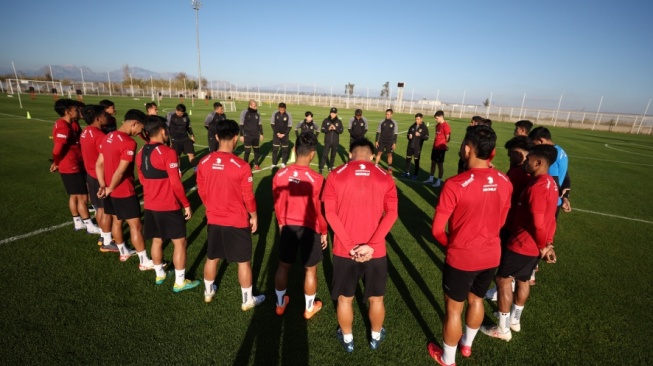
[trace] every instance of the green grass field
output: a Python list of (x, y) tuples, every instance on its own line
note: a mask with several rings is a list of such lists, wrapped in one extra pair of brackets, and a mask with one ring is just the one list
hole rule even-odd
[[(105, 364), (330, 365), (345, 364), (434, 365), (426, 350), (427, 341), (442, 340), (443, 297), (441, 287), (442, 250), (431, 236), (431, 222), (439, 189), (397, 178), (400, 216), (387, 239), (389, 267), (385, 326), (389, 335), (378, 351), (368, 349), (364, 303), (355, 305), (355, 353), (345, 354), (334, 336), (338, 321), (328, 292), (332, 270), (329, 248), (319, 269), (318, 298), (324, 300), (325, 308), (309, 322), (303, 319), (302, 269), (293, 268), (288, 292), (291, 301), (284, 317), (274, 315), (274, 275), (277, 265), (277, 230), (271, 201), (270, 132), (269, 119), (275, 108), (266, 103), (260, 107), (267, 137), (261, 151), (267, 156), (261, 171), (254, 174), (260, 226), (254, 237), (253, 271), (255, 288), (269, 297), (263, 305), (247, 313), (240, 311), (240, 293), (235, 265), (221, 265), (216, 283), (220, 286), (213, 302), (205, 305), (201, 288), (174, 295), (171, 280), (163, 286), (154, 286), (154, 273), (138, 271), (136, 258), (121, 264), (115, 254), (100, 253), (94, 237), (73, 230), (61, 177), (48, 171), (52, 142), (49, 138), (55, 117), (50, 96), (23, 97), (24, 109), (19, 109), (17, 99), (0, 96), (0, 297), (0, 364)], [(469, 360), (457, 355), (459, 365), (521, 365), (648, 364), (653, 357), (649, 342), (653, 334), (652, 300), (653, 296), (653, 192), (653, 137), (553, 128), (553, 137), (568, 153), (573, 184), (572, 203), (574, 211), (560, 215), (556, 239), (557, 265), (542, 265), (522, 319), (522, 330), (507, 343), (478, 334)], [(195, 215), (188, 224), (188, 277), (201, 279), (206, 250), (206, 225), (203, 207), (195, 190), (189, 193)], [(394, 166), (403, 170), (406, 145), (405, 132), (414, 119), (408, 114), (394, 114), (401, 130)], [(190, 108), (198, 145), (207, 145), (203, 119), (212, 108), (201, 103)], [(297, 125), (307, 109), (313, 110), (318, 123), (327, 115), (327, 108), (288, 105)], [(115, 97), (119, 118), (129, 108), (142, 108), (146, 100)], [(453, 147), (459, 144), (468, 122), (450, 117)], [(495, 123), (500, 147), (511, 137), (513, 124)], [(382, 112), (365, 112), (373, 139)], [(457, 156), (450, 151), (445, 162), (445, 177), (456, 172)], [(504, 150), (499, 148), (494, 164), (504, 172), (509, 164)], [(187, 189), (195, 183), (186, 158), (181, 160)], [(496, 303), (487, 302), (485, 324), (492, 323)], [(172, 110), (178, 100), (164, 99), (159, 111)], [(354, 111), (341, 109), (339, 114), (346, 123)], [(423, 161), (420, 181), (427, 178), (428, 161)], [(226, 114), (236, 120), (245, 103), (240, 102), (239, 112)], [(172, 245), (166, 245), (166, 259), (171, 260)], [(428, 160), (430, 146), (428, 142), (422, 151)], [(86, 103), (96, 102), (101, 98), (86, 97)], [(19, 239), (15, 237), (41, 230), (36, 234)], [(340, 142), (349, 142), (346, 131)], [(202, 155), (205, 146), (195, 146)]]

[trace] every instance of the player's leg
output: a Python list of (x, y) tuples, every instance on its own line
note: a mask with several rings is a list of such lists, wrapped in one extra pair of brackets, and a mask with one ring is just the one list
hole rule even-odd
[(260, 161), (260, 140), (261, 139), (257, 138), (252, 142), (252, 147), (254, 151), (254, 165), (255, 169), (257, 169), (261, 162)]
[(307, 227), (299, 227), (298, 235), (299, 249), (302, 264), (305, 269), (304, 284), (305, 308), (304, 315), (305, 319), (310, 319), (322, 309), (322, 301), (316, 300), (317, 286), (318, 282), (317, 275), (317, 266), (323, 259), (321, 238), (320, 234)]
[(358, 282), (362, 274), (362, 267), (360, 263), (353, 261), (349, 258), (341, 257), (333, 255), (333, 273), (331, 294), (332, 300), (337, 302), (336, 314), (339, 326), (336, 335), (341, 344), (347, 352), (352, 352), (354, 348), (352, 328), (353, 320), (353, 301), (356, 290), (358, 286)]
[(336, 145), (331, 147), (330, 155), (329, 170), (331, 170), (334, 168), (335, 160), (337, 153), (337, 152), (339, 145)]
[(371, 325), (372, 338), (375, 339), (375, 335), (378, 334), (378, 339), (382, 330), (385, 317), (384, 296), (373, 296), (369, 298), (369, 305), (368, 314)]
[(328, 144), (325, 144), (323, 147), (321, 158), (319, 162), (319, 171), (322, 175), (324, 167), (325, 166), (328, 155), (329, 149), (332, 147)]
[(249, 146), (247, 145), (244, 146), (244, 154), (243, 158), (248, 164), (249, 162), (249, 158), (252, 147), (251, 144)]
[(459, 301), (455, 300), (445, 293), (445, 314), (443, 322), (443, 349), (442, 359), (447, 364), (451, 364), (455, 363), (455, 355), (458, 344), (462, 336), (462, 314), (464, 306), (464, 301)]
[(225, 227), (209, 224), (207, 226), (207, 249), (206, 260), (203, 271), (205, 288), (204, 297), (205, 302), (211, 302), (215, 294), (217, 287), (214, 283), (217, 273), (217, 269), (220, 259), (225, 257), (224, 248), (224, 243), (225, 239), (223, 233)]
[(281, 146), (277, 144), (273, 144), (272, 151), (272, 165), (275, 166), (277, 165), (278, 159), (278, 155), (280, 147)]
[(391, 169), (393, 161), (393, 151), (391, 150), (389, 150), (386, 155), (388, 164), (388, 168)]
[(443, 162), (437, 162), (438, 176), (438, 180), (441, 180), (443, 176)]
[(420, 157), (419, 155), (415, 155), (414, 160), (414, 173), (413, 175), (414, 179), (417, 179), (418, 174), (420, 166)]
[(429, 178), (423, 182), (427, 184), (435, 182), (434, 181), (434, 176), (436, 165), (436, 150), (432, 148), (431, 155), (431, 164), (429, 172)]
[(286, 136), (281, 140), (281, 148), (282, 162), (282, 166), (284, 166), (288, 163), (289, 153), (289, 138), (290, 137)]
[(344, 337), (344, 342), (347, 343), (350, 335), (353, 340), (353, 330), (352, 332), (353, 324), (353, 296), (349, 297), (343, 296), (342, 295), (338, 297), (337, 306), (337, 318), (340, 329)]
[(284, 225), (279, 235), (280, 237), (278, 248), (279, 263), (275, 276), (276, 311), (277, 315), (282, 315), (285, 311), (289, 299), (286, 295), (288, 278), (288, 274), (297, 255), (298, 247), (299, 243), (297, 235), (298, 233), (295, 226)]
[(375, 159), (375, 164), (377, 164), (378, 165), (381, 159), (382, 151), (379, 147), (379, 151), (378, 149)]
[(223, 227), (223, 245), (225, 254), (225, 258), (229, 263), (238, 263), (238, 280), (241, 287), (242, 300), (241, 309), (245, 311), (249, 310), (262, 303), (265, 299), (265, 295), (253, 295), (252, 274), (251, 266), (252, 250), (252, 242), (251, 233), (249, 228), (243, 228)]

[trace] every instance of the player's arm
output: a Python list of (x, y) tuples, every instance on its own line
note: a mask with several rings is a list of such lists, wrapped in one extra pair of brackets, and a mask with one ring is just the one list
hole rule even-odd
[(384, 198), (384, 215), (380, 221), (374, 233), (369, 241), (371, 243), (385, 242), (385, 238), (391, 229), (398, 216), (398, 200), (395, 183), (392, 180), (389, 188), (386, 192)]
[(424, 128), (422, 133), (420, 134), (420, 138), (425, 141), (429, 139), (429, 130), (428, 128)]
[(395, 149), (398, 136), (398, 125), (395, 120), (394, 125), (393, 141), (393, 145), (392, 148)]
[(241, 182), (241, 192), (246, 209), (250, 216), (250, 227), (252, 233), (256, 232), (257, 228), (257, 207), (253, 190), (253, 180), (251, 172), (249, 169), (243, 170), (243, 178)]
[(324, 188), (324, 182), (323, 180), (320, 186), (320, 190), (314, 190), (313, 200), (317, 214), (317, 222), (319, 226), (319, 230), (321, 237), (322, 250), (326, 249), (327, 244), (328, 226), (325, 216), (323, 215), (322, 204), (320, 197)]
[(324, 120), (323, 121), (321, 127), (321, 131), (325, 133), (328, 132), (327, 119), (326, 119)]
[(283, 188), (278, 186), (278, 179), (276, 174), (273, 179), (272, 185), (273, 201), (273, 205), (278, 224), (281, 230), (281, 227), (286, 225), (286, 214), (287, 202), (281, 200), (282, 192)]
[(187, 117), (188, 121), (187, 122), (186, 128), (187, 132), (190, 137), (190, 138), (194, 143), (195, 139), (194, 134), (192, 129), (191, 124), (190, 118)]
[(213, 113), (209, 113), (205, 119), (204, 124), (204, 125), (207, 130), (209, 129), (209, 125), (213, 119), (214, 115)]
[(259, 118), (259, 122), (258, 127), (260, 136), (260, 140), (263, 140), (263, 128), (262, 123), (260, 119), (260, 116)]
[[(174, 150), (168, 150), (165, 160), (165, 168), (168, 174), (168, 177), (175, 197), (180, 204), (186, 209), (190, 209), (190, 204), (186, 196), (184, 188), (181, 179), (179, 175), (179, 163), (178, 158)], [(140, 169), (139, 171), (139, 177), (140, 175)], [(186, 218), (190, 220), (190, 217)]]
[(353, 248), (355, 245), (349, 236), (342, 222), (337, 214), (337, 194), (335, 187), (334, 176), (332, 174), (327, 178), (322, 198), (324, 204), (326, 219), (328, 223), (331, 227), (335, 234), (345, 247), (349, 248)]
[(446, 143), (450, 142), (451, 133), (451, 129), (449, 125), (447, 124), (446, 130), (445, 133)]
[(57, 170), (60, 163), (64, 156), (64, 149), (67, 142), (68, 130), (65, 128), (56, 128), (53, 132), (53, 137), (54, 145), (52, 154), (53, 162), (50, 168), (50, 172), (53, 172)]
[(286, 137), (290, 132), (292, 130), (293, 124), (292, 114), (291, 113), (287, 113), (288, 117), (288, 125), (285, 133)]
[(344, 131), (344, 126), (341, 120), (337, 119), (336, 122), (337, 120), (338, 126), (336, 128), (336, 133), (338, 134), (342, 134)]
[(129, 168), (131, 161), (124, 160), (120, 160), (118, 167), (114, 173), (111, 180), (110, 184), (106, 187), (105, 192), (105, 197), (111, 194), (120, 183), (127, 169)]
[(352, 131), (353, 121), (356, 120), (352, 117), (349, 122), (348, 125), (348, 131), (351, 136)]
[(99, 191), (94, 193), (97, 194), (99, 198), (100, 197), (104, 197), (105, 195), (104, 190), (105, 192), (106, 184), (104, 174), (104, 161), (103, 154), (99, 153), (95, 168), (96, 168), (96, 173), (99, 185)]
[(207, 156), (198, 164), (198, 168), (196, 174), (196, 183), (198, 194), (201, 200), (204, 204), (206, 207), (207, 189), (205, 182), (205, 179), (202, 167), (202, 165), (205, 161), (209, 159), (209, 157)]
[(448, 236), (445, 231), (445, 227), (457, 204), (457, 197), (450, 184), (445, 183), (445, 184), (441, 193), (440, 199), (436, 208), (432, 226), (432, 236), (444, 247), (448, 246)]
[(368, 120), (364, 117), (362, 117), (362, 118), (364, 122), (364, 130), (363, 134), (365, 135), (368, 131)]

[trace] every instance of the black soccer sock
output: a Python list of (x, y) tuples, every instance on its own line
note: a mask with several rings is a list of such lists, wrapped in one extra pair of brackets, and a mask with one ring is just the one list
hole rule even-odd
[(254, 161), (255, 159), (254, 165), (259, 165), (259, 159), (260, 155), (259, 151), (260, 149), (259, 147), (255, 147), (253, 148), (254, 152)]
[(414, 158), (414, 175), (416, 176), (418, 175), (420, 160), (419, 158)]
[(287, 146), (283, 147), (283, 146), (281, 147), (282, 153), (282, 162), (284, 165), (287, 164), (289, 155), (289, 147)]
[(331, 150), (330, 164), (329, 167), (330, 169), (334, 167), (335, 159), (335, 158), (337, 154), (337, 147), (332, 147)]
[(405, 170), (408, 174), (409, 171), (412, 158), (411, 157), (407, 157), (406, 160)]
[(247, 148), (246, 146), (244, 154), (244, 157), (243, 157), (245, 161), (249, 163), (249, 158), (251, 150), (251, 147)]

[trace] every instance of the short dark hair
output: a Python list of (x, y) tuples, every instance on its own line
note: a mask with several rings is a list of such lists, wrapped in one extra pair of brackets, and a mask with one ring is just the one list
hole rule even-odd
[(529, 151), (529, 155), (533, 155), (542, 158), (547, 161), (549, 167), (556, 161), (558, 153), (557, 149), (552, 145), (541, 144), (539, 145), (534, 145)]
[(75, 106), (72, 99), (64, 98), (62, 99), (58, 99), (54, 104), (54, 109), (57, 114), (62, 118), (65, 114), (66, 110)]
[(476, 122), (478, 125), (478, 122), (482, 121), (484, 118), (480, 116), (476, 115), (471, 118), (472, 123), (473, 122)]
[(278, 108), (286, 108), (286, 104), (283, 102), (282, 102), (278, 104)]
[(492, 125), (492, 121), (491, 119), (487, 119), (483, 118), (479, 121), (477, 121), (477, 124), (482, 125), (488, 126), (491, 127)]
[(161, 130), (167, 129), (167, 121), (165, 117), (150, 115), (152, 116), (147, 116), (144, 126), (144, 129), (148, 136), (155, 136), (159, 134)]
[(184, 113), (186, 112), (186, 106), (183, 104), (178, 104), (175, 109), (176, 111), (180, 111)]
[(418, 117), (423, 118), (423, 114), (421, 113), (416, 113), (415, 116), (416, 119)]
[(213, 104), (213, 108), (215, 109), (219, 107), (220, 107), (224, 106), (219, 102), (214, 102)]
[(527, 135), (532, 130), (534, 123), (528, 120), (521, 120), (516, 122), (515, 123), (515, 127), (518, 128), (522, 128), (526, 131)]
[(541, 126), (534, 129), (529, 133), (529, 137), (533, 140), (539, 140), (543, 139), (550, 140), (552, 139), (550, 131), (545, 127)]
[(73, 100), (73, 105), (78, 108), (83, 108), (85, 107), (85, 103), (82, 102), (77, 100)]
[(311, 116), (312, 117), (313, 117), (313, 113), (310, 111), (306, 111), (305, 113), (305, 117)]
[(216, 129), (219, 141), (228, 140), (232, 139), (239, 134), (239, 128), (238, 123), (233, 120), (228, 119), (220, 121), (216, 124)]
[(361, 109), (356, 109), (355, 111), (355, 115), (358, 116), (362, 116), (363, 112)]
[(477, 157), (482, 160), (488, 160), (496, 145), (497, 136), (491, 127), (483, 125), (477, 125), (475, 126), (467, 126), (465, 137), (463, 143), (471, 146), (474, 150)]
[(157, 107), (157, 104), (154, 102), (149, 102), (145, 104), (145, 109), (148, 110), (152, 108), (153, 107)]
[(295, 145), (295, 149), (297, 156), (305, 156), (309, 155), (312, 151), (316, 151), (317, 146), (318, 144), (318, 140), (314, 133), (308, 132), (303, 132), (297, 137)]
[(371, 153), (375, 152), (374, 151), (374, 145), (371, 141), (366, 138), (360, 138), (351, 142), (349, 150), (350, 153), (354, 151), (356, 148), (361, 147), (365, 147), (369, 148)]
[(99, 105), (86, 105), (82, 111), (82, 116), (84, 120), (87, 125), (90, 125), (94, 123), (96, 119), (105, 114), (106, 114), (105, 109), (105, 108)]
[(444, 117), (444, 112), (443, 110), (439, 110), (435, 112), (434, 117), (438, 117), (439, 116)]
[(387, 108), (385, 112), (388, 113), (386, 112), (394, 113), (392, 109), (390, 108), (388, 108), (388, 110)]
[(135, 120), (139, 122), (144, 124), (146, 120), (146, 114), (140, 110), (135, 109), (131, 109), (126, 112), (126, 113), (124, 117), (124, 121), (133, 120)]
[(113, 101), (106, 99), (102, 100), (98, 103), (98, 104), (106, 109), (107, 108), (112, 107), (110, 106), (115, 106), (115, 103)]
[(526, 136), (516, 136), (506, 142), (504, 146), (506, 150), (515, 149), (520, 149), (529, 152), (534, 145), (531, 139)]

